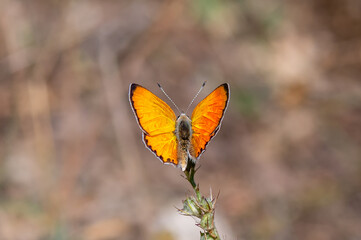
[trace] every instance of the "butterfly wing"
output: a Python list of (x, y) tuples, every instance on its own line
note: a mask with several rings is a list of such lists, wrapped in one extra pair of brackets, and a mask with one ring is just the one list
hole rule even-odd
[(219, 129), (225, 111), (228, 104), (229, 98), (229, 86), (226, 82), (218, 87), (197, 105), (192, 114), (191, 121), (192, 119), (192, 136), (191, 143), (192, 145), (191, 154), (194, 158), (198, 159), (205, 150), (208, 142), (213, 138)]
[(172, 109), (163, 101), (145, 88), (137, 84), (131, 84), (129, 91), (129, 98), (131, 106), (140, 127), (143, 132), (143, 141), (148, 149), (154, 153), (163, 163), (171, 163), (176, 165), (178, 164), (177, 155), (177, 146), (176, 137), (174, 133), (176, 121), (176, 117)]

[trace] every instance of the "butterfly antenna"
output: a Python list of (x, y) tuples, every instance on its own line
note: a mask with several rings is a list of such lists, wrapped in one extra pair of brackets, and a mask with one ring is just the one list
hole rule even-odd
[(187, 112), (192, 104), (199, 94), (205, 85), (206, 84), (206, 80), (202, 85), (197, 93), (192, 100), (190, 104), (189, 104), (185, 113), (187, 113)]
[(182, 113), (182, 111), (180, 111), (180, 110), (177, 106), (173, 101), (164, 90), (160, 84), (158, 82), (157, 84), (158, 86), (161, 90), (172, 103), (176, 108), (179, 112), (180, 113)]

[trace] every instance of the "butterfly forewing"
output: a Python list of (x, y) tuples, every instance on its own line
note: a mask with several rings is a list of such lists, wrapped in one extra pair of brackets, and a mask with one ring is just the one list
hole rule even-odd
[(139, 125), (143, 132), (143, 140), (147, 148), (151, 150), (156, 156), (166, 163), (172, 163), (176, 165), (178, 164), (177, 157), (177, 147), (176, 138), (174, 134), (176, 117), (172, 109), (163, 101), (148, 90), (141, 86), (136, 84), (131, 84), (129, 91), (129, 99)]
[(197, 160), (205, 149), (208, 142), (209, 142), (219, 129), (226, 108), (228, 103), (229, 97), (229, 85), (226, 83), (221, 85), (212, 92), (204, 99), (197, 105), (192, 114), (191, 120), (192, 120), (192, 138), (191, 140), (192, 146), (191, 153)]

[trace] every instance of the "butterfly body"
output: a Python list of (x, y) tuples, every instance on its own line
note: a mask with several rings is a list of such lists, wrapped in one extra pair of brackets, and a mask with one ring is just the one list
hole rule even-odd
[(189, 159), (193, 160), (195, 161), (191, 154), (191, 152), (193, 152), (191, 148), (193, 146), (191, 145), (192, 129), (191, 121), (189, 118), (186, 114), (182, 113), (177, 119), (176, 123), (176, 127), (175, 134), (177, 139), (177, 143), (178, 161), (182, 169), (185, 169), (187, 165)]
[(181, 113), (177, 118), (173, 110), (163, 101), (148, 90), (137, 84), (131, 84), (129, 90), (129, 100), (137, 121), (142, 131), (144, 145), (157, 156), (163, 163), (170, 164), (180, 167), (183, 171), (186, 169), (188, 161), (196, 162), (205, 150), (208, 143), (216, 134), (220, 127), (221, 122), (229, 100), (229, 85), (226, 83), (221, 85), (212, 92), (196, 106), (190, 119), (185, 113)]

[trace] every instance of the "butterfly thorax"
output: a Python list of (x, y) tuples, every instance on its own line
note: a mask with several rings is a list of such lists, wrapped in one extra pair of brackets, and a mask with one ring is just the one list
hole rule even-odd
[(192, 131), (192, 127), (190, 118), (185, 114), (183, 112), (177, 119), (176, 123), (176, 127), (175, 134), (177, 139), (178, 161), (180, 166), (183, 170), (187, 167), (188, 158), (190, 158), (190, 151)]

